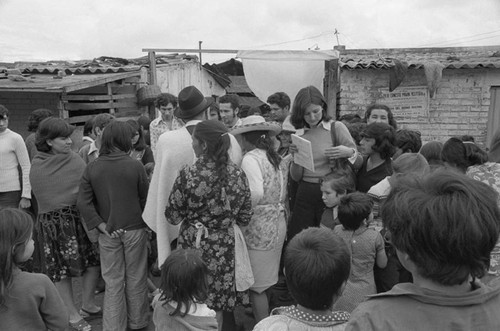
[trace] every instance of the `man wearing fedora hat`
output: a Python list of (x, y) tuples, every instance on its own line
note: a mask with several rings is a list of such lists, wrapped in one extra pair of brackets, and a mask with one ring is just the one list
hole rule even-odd
[[(161, 266), (170, 253), (170, 243), (178, 237), (179, 226), (172, 225), (167, 222), (164, 215), (166, 205), (175, 180), (181, 167), (192, 165), (195, 159), (191, 135), (197, 123), (208, 119), (208, 112), (211, 104), (195, 86), (189, 86), (180, 91), (178, 98), (178, 107), (174, 112), (174, 116), (182, 120), (186, 123), (183, 128), (163, 133), (159, 138), (156, 148), (155, 161), (155, 166), (149, 189), (147, 201), (143, 214), (143, 218), (147, 225), (157, 234), (158, 254), (158, 265)], [(231, 160), (238, 165), (241, 163), (242, 155), (241, 149), (234, 136), (230, 135), (231, 145), (229, 152)]]

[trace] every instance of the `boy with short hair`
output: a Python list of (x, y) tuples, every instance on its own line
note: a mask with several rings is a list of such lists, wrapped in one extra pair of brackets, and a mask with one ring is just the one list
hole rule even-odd
[(500, 231), (500, 211), (496, 202), (497, 195), (494, 190), (485, 184), (454, 172), (439, 170), (423, 178), (406, 176), (398, 179), (382, 208), (382, 216), (385, 225), (391, 233), (392, 243), (403, 266), (413, 274), (413, 283), (396, 284), (390, 291), (372, 296), (355, 310), (345, 330), (500, 330), (500, 280), (494, 280), (487, 286), (478, 281), (485, 273), (489, 265), (490, 253), (498, 239)]
[(285, 273), (287, 284), (292, 296), (297, 302), (297, 306), (280, 307), (273, 310), (270, 317), (265, 318), (255, 326), (254, 331), (275, 330), (302, 330), (315, 329), (329, 331), (337, 331), (344, 330), (345, 324), (349, 317), (349, 313), (340, 311), (332, 311), (333, 304), (341, 295), (350, 273), (350, 257), (348, 248), (342, 239), (334, 234), (330, 229), (322, 228), (308, 228), (296, 235), (287, 246), (285, 254)]

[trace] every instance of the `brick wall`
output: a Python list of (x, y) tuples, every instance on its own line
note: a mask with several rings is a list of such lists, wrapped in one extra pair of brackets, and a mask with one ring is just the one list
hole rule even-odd
[[(486, 139), (488, 115), (490, 103), (490, 86), (500, 86), (500, 69), (445, 69), (439, 87), (433, 98), (427, 97), (427, 103), (426, 112), (417, 116), (401, 116), (396, 110), (394, 114), (399, 128), (403, 128), (420, 131), (424, 142), (435, 140), (444, 141), (453, 136), (468, 135), (475, 137), (477, 143), (484, 144)], [(389, 82), (389, 70), (384, 70), (370, 69), (366, 70), (342, 70), (340, 78), (341, 85), (340, 102), (340, 114), (355, 112), (363, 117), (367, 105), (376, 102), (383, 103), (379, 88), (388, 88)], [(410, 69), (401, 85), (394, 92), (404, 87), (422, 87), (427, 85), (424, 69)]]

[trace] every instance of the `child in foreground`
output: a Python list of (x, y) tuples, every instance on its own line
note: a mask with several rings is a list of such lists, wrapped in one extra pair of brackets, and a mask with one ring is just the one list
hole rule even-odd
[(500, 315), (498, 311), (500, 304), (500, 280), (494, 280), (487, 286), (476, 280), (484, 275), (489, 265), (490, 253), (497, 241), (500, 231), (500, 211), (496, 202), (497, 196), (494, 190), (485, 184), (454, 172), (439, 170), (423, 178), (406, 176), (398, 179), (392, 186), (392, 190), (382, 208), (382, 216), (385, 225), (392, 235), (391, 239), (401, 263), (413, 276), (413, 283), (403, 283), (395, 285), (390, 291), (372, 296), (365, 302), (360, 304), (353, 314), (345, 330), (500, 330)]
[(333, 230), (335, 226), (340, 224), (338, 217), (338, 205), (340, 198), (355, 190), (355, 182), (353, 173), (350, 171), (340, 171), (338, 172), (334, 172), (329, 174), (322, 179), (320, 188), (322, 193), (322, 199), (326, 207), (321, 218), (321, 226), (329, 228)]
[(351, 256), (351, 272), (346, 287), (340, 299), (334, 304), (334, 309), (352, 312), (361, 302), (365, 301), (367, 295), (376, 294), (376, 289), (373, 270), (375, 264), (380, 268), (385, 268), (387, 261), (384, 245), (384, 241), (379, 231), (368, 226), (373, 217), (372, 211), (373, 203), (370, 197), (366, 193), (355, 192), (342, 197), (338, 209), (338, 215), (341, 225), (334, 227), (334, 233), (340, 236), (347, 245), (350, 250)]
[(350, 272), (350, 258), (348, 248), (342, 239), (333, 233), (330, 229), (322, 228), (309, 228), (302, 231), (291, 240), (286, 249), (284, 265), (287, 284), (292, 296), (297, 302), (297, 306), (280, 307), (273, 310), (270, 317), (265, 318), (254, 327), (254, 331), (279, 330), (314, 330), (335, 331), (344, 330), (346, 323), (349, 318), (349, 313), (340, 311), (332, 311), (333, 304), (341, 295)]
[(161, 293), (156, 296), (153, 302), (154, 311), (153, 320), (157, 330), (218, 330), (215, 311), (209, 309), (204, 302), (208, 296), (208, 270), (199, 253), (194, 250), (188, 249), (178, 249), (173, 251), (162, 266), (162, 279), (160, 287)]
[(18, 264), (27, 261), (33, 253), (34, 245), (32, 237), (33, 221), (28, 214), (18, 209), (10, 208), (0, 209), (0, 330), (45, 330), (49, 329), (54, 331), (65, 330), (69, 325), (69, 316), (66, 308), (55, 286), (47, 276), (43, 274), (23, 272), (18, 268)]

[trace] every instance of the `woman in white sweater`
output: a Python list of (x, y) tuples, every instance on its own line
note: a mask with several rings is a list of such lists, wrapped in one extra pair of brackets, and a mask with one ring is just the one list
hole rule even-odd
[[(0, 208), (9, 207), (18, 208), (29, 208), (31, 205), (31, 189), (29, 180), (30, 162), (26, 146), (22, 137), (18, 134), (8, 129), (9, 119), (9, 110), (4, 106), (0, 104)], [(21, 175), (19, 172), (19, 166), (21, 170)]]

